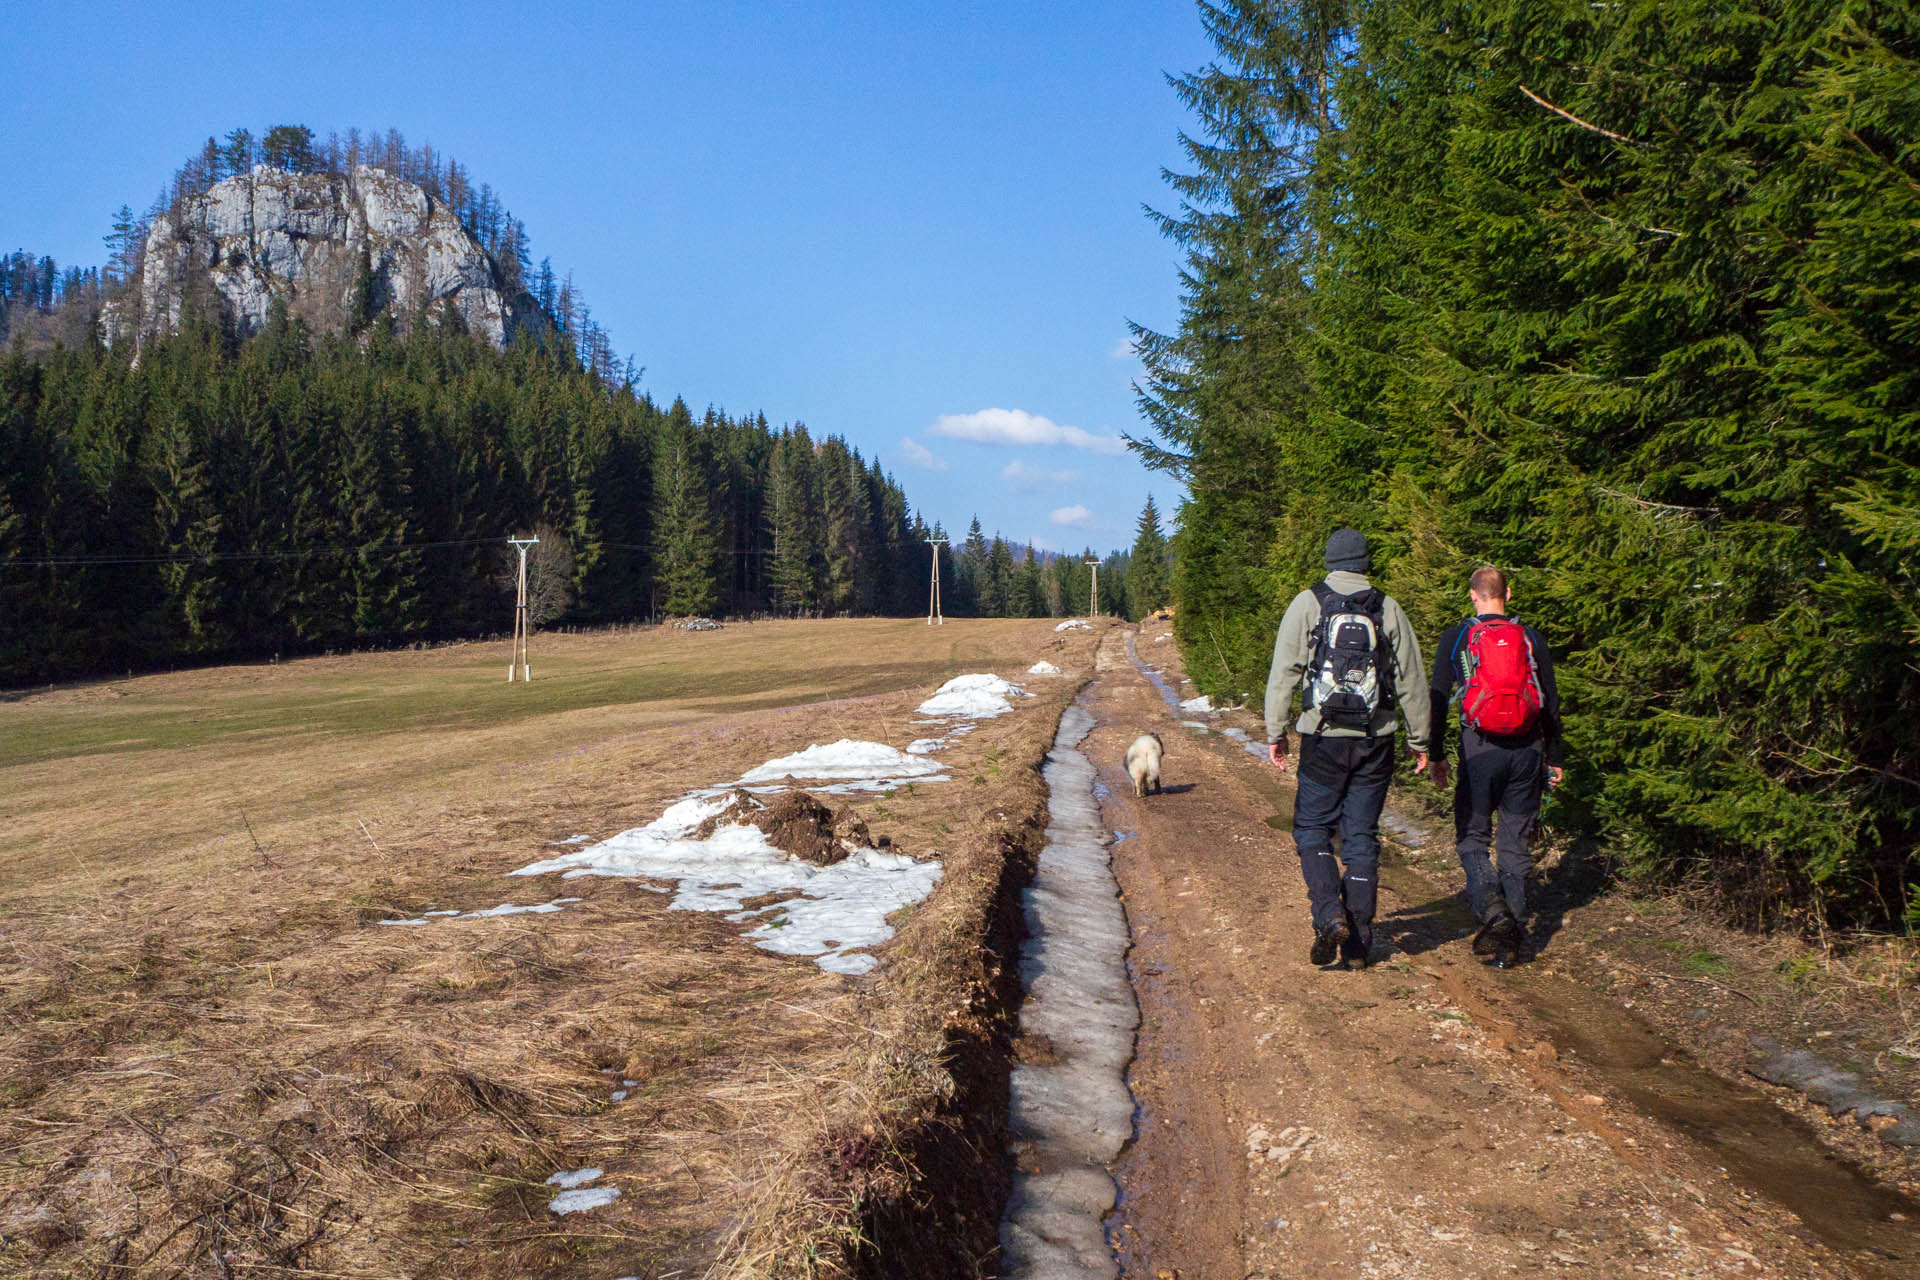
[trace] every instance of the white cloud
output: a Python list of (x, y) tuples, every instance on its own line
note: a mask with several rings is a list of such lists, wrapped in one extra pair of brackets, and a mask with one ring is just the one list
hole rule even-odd
[(1052, 523), (1061, 526), (1083, 528), (1090, 526), (1092, 522), (1092, 513), (1084, 505), (1075, 504), (1053, 510), (1050, 516)]
[(1117, 360), (1130, 360), (1136, 358), (1138, 353), (1133, 337), (1129, 335), (1120, 339), (1109, 351), (1109, 358)]
[(948, 462), (934, 454), (921, 443), (911, 438), (902, 438), (899, 443), (899, 449), (906, 463), (915, 467), (935, 472), (946, 471), (949, 466)]
[(1099, 435), (1074, 426), (1063, 426), (1041, 416), (1014, 409), (990, 408), (972, 413), (942, 415), (928, 431), (929, 435), (986, 444), (1066, 446), (1121, 457), (1128, 451), (1120, 435)]
[(1030, 466), (1016, 458), (1007, 464), (1000, 473), (1002, 479), (1016, 492), (1031, 492), (1044, 487), (1073, 485), (1081, 479), (1080, 473), (1072, 470), (1052, 470)]

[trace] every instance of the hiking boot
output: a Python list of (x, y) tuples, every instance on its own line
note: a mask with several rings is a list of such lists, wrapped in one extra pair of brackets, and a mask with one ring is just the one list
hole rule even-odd
[(1523, 959), (1529, 941), (1525, 930), (1518, 920), (1508, 913), (1503, 913), (1496, 921), (1494, 930), (1495, 948), (1493, 958), (1494, 967), (1504, 969), (1516, 964)]
[(1368, 969), (1370, 962), (1370, 947), (1362, 944), (1355, 938), (1350, 936), (1340, 947), (1341, 967), (1362, 970)]
[(1517, 923), (1508, 911), (1501, 909), (1487, 919), (1473, 937), (1471, 945), (1472, 954), (1484, 958), (1492, 958), (1497, 954), (1506, 922)]
[(1350, 927), (1342, 920), (1317, 930), (1310, 952), (1310, 962), (1317, 967), (1332, 964), (1350, 939)]

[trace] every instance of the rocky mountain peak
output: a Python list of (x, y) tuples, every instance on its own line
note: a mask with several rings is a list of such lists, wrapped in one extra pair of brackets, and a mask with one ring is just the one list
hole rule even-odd
[(107, 308), (101, 324), (109, 343), (144, 339), (179, 328), (185, 308), (200, 300), (216, 304), (227, 324), (244, 335), (262, 329), (276, 298), (318, 331), (339, 331), (352, 320), (388, 311), (404, 323), (450, 304), (469, 330), (502, 347), (533, 313), (531, 300), (504, 296), (499, 269), (450, 209), (417, 186), (369, 165), (356, 166), (349, 175), (296, 173), (260, 164), (183, 201), (152, 222), (133, 290)]

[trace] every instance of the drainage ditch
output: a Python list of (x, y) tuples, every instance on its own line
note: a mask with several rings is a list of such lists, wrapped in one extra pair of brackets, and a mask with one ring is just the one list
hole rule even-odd
[(1139, 1023), (1139, 1008), (1125, 968), (1130, 938), (1096, 798), (1094, 767), (1076, 747), (1095, 725), (1084, 693), (1064, 714), (1043, 772), (1049, 791), (1049, 823), (1032, 884), (1022, 895), (1028, 935), (1021, 947), (1020, 970), (1025, 996), (1019, 1015), (1019, 1060), (1012, 1073), (1008, 1140), (1017, 1165), (1001, 1231), (1001, 1276), (1023, 1280), (1106, 1280), (1119, 1274), (1103, 1220), (1115, 1205), (1117, 1188), (1110, 1166), (1133, 1135), (1134, 1101), (1124, 1080)]

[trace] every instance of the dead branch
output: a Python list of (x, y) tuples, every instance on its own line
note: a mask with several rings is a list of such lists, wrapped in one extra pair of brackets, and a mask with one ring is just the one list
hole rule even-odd
[(1585, 129), (1626, 145), (1637, 147), (1644, 145), (1635, 140), (1591, 123), (1542, 98), (1523, 84), (1518, 84), (1520, 91), (1533, 101), (1553, 113)]

